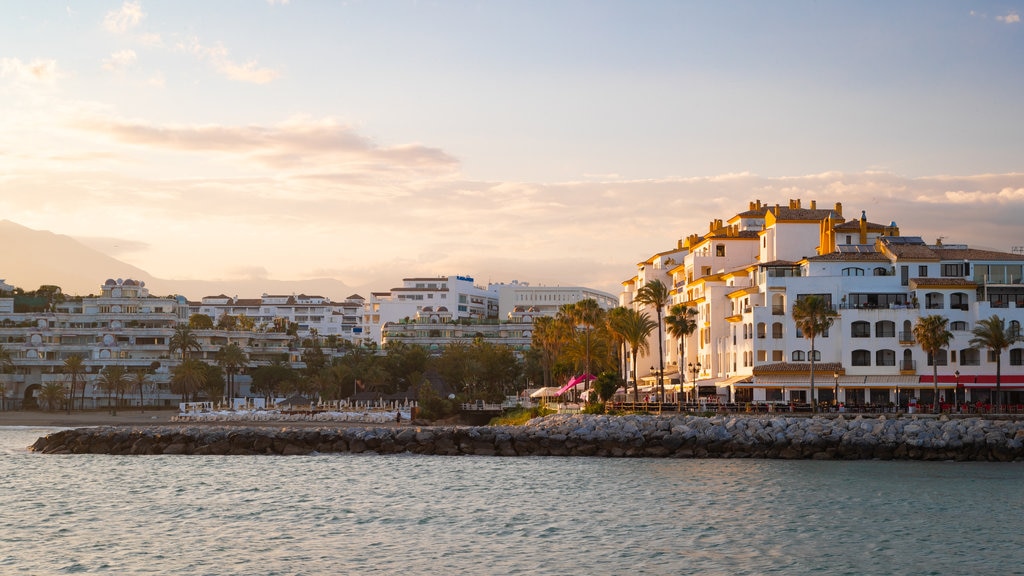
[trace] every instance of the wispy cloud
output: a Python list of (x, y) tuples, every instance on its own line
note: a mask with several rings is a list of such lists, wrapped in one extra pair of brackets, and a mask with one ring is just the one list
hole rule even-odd
[(116, 52), (104, 60), (102, 65), (103, 69), (112, 72), (124, 72), (133, 66), (137, 60), (137, 55), (132, 49), (124, 49)]
[(109, 31), (115, 33), (124, 33), (138, 25), (146, 15), (142, 10), (140, 2), (124, 2), (119, 9), (108, 12), (105, 17), (103, 23), (104, 27)]
[(231, 58), (228, 50), (221, 42), (211, 46), (206, 46), (200, 43), (197, 39), (193, 38), (188, 41), (179, 44), (179, 48), (184, 50), (211, 64), (220, 73), (231, 80), (259, 84), (264, 84), (274, 81), (280, 76), (280, 72), (271, 68), (263, 67), (255, 60), (251, 60), (239, 63)]
[(1002, 16), (997, 16), (997, 20), (1006, 23), (1019, 23), (1021, 20), (1020, 15), (1014, 12), (1011, 12)]
[(56, 60), (48, 59), (37, 59), (30, 62), (25, 62), (16, 58), (1, 58), (0, 63), (0, 77), (12, 79), (19, 82), (40, 83), (52, 83), (57, 80), (59, 74)]

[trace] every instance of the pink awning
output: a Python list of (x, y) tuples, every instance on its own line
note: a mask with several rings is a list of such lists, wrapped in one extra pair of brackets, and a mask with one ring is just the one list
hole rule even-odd
[(566, 385), (559, 389), (555, 396), (559, 396), (561, 395), (578, 384), (587, 380), (593, 380), (596, 378), (591, 374), (585, 374), (587, 375), (582, 375), (571, 378)]

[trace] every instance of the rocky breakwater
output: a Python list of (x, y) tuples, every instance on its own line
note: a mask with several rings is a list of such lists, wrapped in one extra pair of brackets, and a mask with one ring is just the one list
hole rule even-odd
[(652, 457), (706, 458), (971, 460), (984, 461), (1024, 460), (1024, 421), (974, 418), (920, 417), (780, 417), (732, 415), (709, 417), (678, 415), (649, 416), (557, 415), (534, 419), (522, 426), (440, 426), (276, 428), (227, 426), (94, 427), (59, 431), (39, 439), (30, 450), (50, 454), (93, 454), (154, 455), (158, 454), (295, 455), (318, 453), (406, 453), (440, 455)]

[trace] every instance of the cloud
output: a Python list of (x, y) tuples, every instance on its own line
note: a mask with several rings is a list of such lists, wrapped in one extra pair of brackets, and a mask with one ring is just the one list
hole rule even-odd
[(136, 53), (130, 49), (125, 49), (114, 53), (108, 58), (103, 60), (102, 68), (105, 70), (118, 73), (123, 73), (135, 64), (137, 57)]
[(15, 58), (1, 58), (0, 63), (0, 78), (11, 78), (18, 82), (35, 83), (53, 83), (59, 76), (56, 61), (51, 59), (37, 59), (27, 63)]
[(1019, 23), (1021, 20), (1019, 14), (1011, 12), (1004, 16), (997, 16), (997, 20), (1008, 24), (1015, 23)]
[(208, 62), (220, 73), (229, 79), (237, 81), (259, 84), (264, 84), (274, 81), (280, 76), (280, 72), (271, 68), (261, 67), (255, 60), (239, 63), (231, 59), (227, 48), (220, 43), (210, 46), (205, 46), (194, 38), (186, 42), (179, 44), (179, 48), (196, 56), (201, 60)]
[(104, 19), (103, 24), (108, 31), (115, 33), (124, 33), (138, 25), (145, 16), (141, 8), (141, 2), (124, 2), (119, 9), (108, 12)]

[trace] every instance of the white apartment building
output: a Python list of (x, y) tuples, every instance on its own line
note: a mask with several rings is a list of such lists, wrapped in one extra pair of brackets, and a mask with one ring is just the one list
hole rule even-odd
[(585, 299), (592, 299), (598, 302), (599, 306), (607, 311), (619, 304), (616, 296), (605, 292), (589, 288), (576, 286), (548, 286), (538, 285), (534, 286), (524, 282), (514, 281), (507, 284), (492, 284), (490, 288), (497, 289), (499, 296), (499, 317), (508, 320), (525, 315), (531, 318), (542, 316), (555, 316), (563, 305), (572, 304)]
[(455, 275), (448, 276), (413, 278), (405, 278), (402, 285), (385, 292), (371, 292), (370, 299), (364, 303), (362, 319), (365, 340), (379, 344), (383, 343), (383, 326), (390, 322), (413, 321), (420, 312), (442, 313), (454, 320), (465, 319), (475, 321), (498, 320), (499, 296), (496, 289), (479, 287), (471, 276)]
[(189, 302), (189, 314), (203, 314), (210, 317), (216, 325), (224, 315), (251, 319), (258, 330), (266, 331), (277, 322), (294, 323), (298, 326), (298, 335), (303, 338), (316, 334), (320, 338), (335, 337), (358, 345), (363, 338), (362, 315), (365, 302), (362, 296), (354, 294), (339, 302), (334, 302), (328, 297), (301, 294), (283, 295), (264, 294), (259, 299), (246, 299), (221, 295), (203, 297), (200, 302)]
[[(858, 219), (845, 220), (841, 203), (825, 210), (793, 200), (787, 205), (751, 203), (749, 209), (726, 221), (713, 221), (706, 234), (687, 237), (683, 262), (671, 270), (673, 299), (697, 310), (697, 331), (684, 342), (684, 358), (679, 362), (676, 343), (667, 337), (664, 345), (667, 363), (679, 370), (688, 390), (696, 383), (702, 395), (717, 393), (722, 399), (737, 402), (810, 401), (810, 343), (796, 329), (792, 316), (792, 304), (805, 295), (822, 295), (840, 314), (830, 331), (815, 340), (815, 395), (820, 401), (859, 405), (933, 401), (932, 361), (912, 337), (917, 318), (934, 313), (947, 317), (954, 341), (937, 359), (941, 400), (988, 403), (993, 397), (997, 361), (987, 351), (970, 348), (971, 331), (979, 320), (998, 315), (1016, 335), (1024, 318), (1024, 286), (1021, 282), (1024, 254), (973, 249), (962, 245), (928, 244), (919, 237), (902, 236), (896, 224), (871, 224), (863, 211)], [(1024, 403), (1024, 347), (1019, 341), (1002, 354), (1000, 382), (1011, 403)], [(642, 284), (638, 277), (626, 282), (625, 303)], [(649, 358), (638, 360), (638, 372), (645, 375), (656, 361)]]

